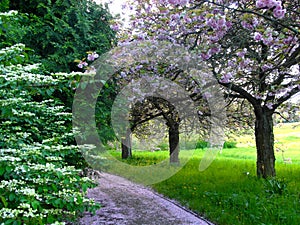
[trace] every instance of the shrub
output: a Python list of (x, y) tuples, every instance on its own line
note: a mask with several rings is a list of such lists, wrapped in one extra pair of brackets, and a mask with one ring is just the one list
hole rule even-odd
[(0, 140), (0, 224), (45, 224), (74, 219), (86, 210), (93, 212), (100, 206), (94, 202), (84, 197), (88, 188), (96, 186), (90, 179), (79, 176), (80, 168), (84, 167), (85, 163), (78, 147), (74, 145), (74, 135), (71, 124), (72, 117), (69, 109), (58, 99), (54, 95), (54, 91), (72, 92), (75, 84), (77, 74), (61, 74), (56, 76), (39, 74), (39, 65), (28, 65), (23, 57), (18, 57), (23, 54), (25, 47), (22, 43), (11, 47), (0, 50)]
[(169, 149), (169, 144), (165, 142), (162, 142), (158, 145), (157, 146), (160, 150), (165, 151)]
[(198, 140), (196, 144), (196, 148), (199, 149), (203, 149), (208, 147), (208, 142), (203, 140)]
[(224, 142), (224, 146), (222, 147), (227, 148), (236, 148), (237, 143), (234, 141), (228, 140), (230, 141), (226, 141)]

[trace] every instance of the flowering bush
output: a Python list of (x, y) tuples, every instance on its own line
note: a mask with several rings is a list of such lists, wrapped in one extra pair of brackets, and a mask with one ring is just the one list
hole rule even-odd
[[(47, 75), (39, 74), (39, 65), (27, 65), (21, 56), (25, 47), (22, 43), (8, 48), (0, 50), (0, 87), (0, 140), (0, 224), (47, 224), (60, 222), (73, 219), (86, 210), (94, 212), (100, 206), (93, 201), (84, 197), (88, 188), (96, 186), (89, 178), (79, 176), (80, 168), (84, 166), (84, 161), (78, 147), (74, 145), (74, 133), (70, 124), (72, 117), (70, 112), (60, 100), (54, 96), (56, 91), (72, 92), (79, 77), (79, 73), (67, 74)], [(16, 61), (9, 59), (18, 59)]]

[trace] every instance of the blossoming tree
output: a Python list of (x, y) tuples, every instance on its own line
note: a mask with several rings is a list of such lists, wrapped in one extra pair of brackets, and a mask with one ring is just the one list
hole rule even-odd
[(130, 0), (130, 4), (124, 5), (134, 11), (131, 19), (129, 29), (125, 30), (122, 35), (124, 39), (120, 42), (124, 44), (133, 40), (167, 40), (174, 43), (183, 45), (191, 51), (199, 56), (199, 61), (205, 61), (209, 65), (216, 80), (223, 88), (225, 95), (231, 98), (245, 99), (251, 104), (255, 117), (255, 133), (257, 153), (257, 175), (264, 178), (276, 175), (275, 168), (273, 122), (272, 117), (283, 103), (300, 91), (300, 76), (299, 72), (300, 52), (299, 38), (300, 24), (299, 1), (285, 0), (259, 0), (253, 1), (235, 0)]

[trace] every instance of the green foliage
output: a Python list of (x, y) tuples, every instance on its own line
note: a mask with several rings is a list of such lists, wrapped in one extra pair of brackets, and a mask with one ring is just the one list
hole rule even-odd
[(265, 191), (271, 195), (280, 194), (278, 195), (283, 195), (287, 188), (287, 184), (284, 180), (280, 179), (273, 178), (269, 178), (264, 181)]
[[(208, 142), (203, 140), (198, 140), (196, 144), (196, 149), (204, 149), (208, 147)], [(226, 141), (225, 140), (223, 147), (223, 148), (227, 149), (228, 148), (236, 148), (236, 144), (238, 144), (234, 141), (230, 140)]]
[[(35, 54), (39, 56), (40, 60), (49, 72), (65, 72), (74, 71), (78, 69), (73, 59), (79, 58), (92, 48), (100, 54), (109, 50), (115, 41), (115, 33), (110, 27), (110, 21), (112, 18), (107, 9), (101, 5), (97, 5), (94, 1), (86, 0), (79, 1), (75, 0), (52, 1), (44, 0), (34, 0), (29, 2), (24, 0), (22, 1), (11, 1), (10, 5), (10, 9), (19, 11), (18, 16), (2, 22), (3, 29), (0, 24), (0, 30), (4, 34), (0, 37), (0, 41), (5, 44), (5, 47), (20, 42), (24, 44), (35, 51)], [(36, 62), (37, 57), (33, 57)]]
[(97, 99), (96, 105), (95, 108), (95, 118), (97, 126), (97, 130), (102, 143), (106, 143), (109, 141), (115, 140), (116, 138), (114, 131), (111, 125), (111, 112), (113, 105), (115, 99), (117, 95), (117, 89), (118, 89), (115, 83), (111, 81), (105, 83), (102, 88)]
[(208, 147), (208, 142), (203, 140), (198, 140), (196, 144), (196, 149), (203, 149)]
[(71, 123), (72, 116), (69, 109), (55, 96), (55, 91), (68, 92), (69, 96), (76, 87), (76, 80), (79, 74), (62, 74), (50, 75), (40, 74), (41, 70), (38, 65), (26, 65), (26, 57), (21, 57), (24, 53), (25, 45), (20, 44), (0, 50), (0, 140), (0, 224), (47, 224), (74, 219), (87, 210), (94, 212), (100, 205), (84, 197), (88, 188), (96, 186), (91, 180), (79, 176), (80, 168), (86, 166), (83, 157), (75, 143)]
[(236, 148), (237, 144), (235, 141), (229, 140), (224, 142), (224, 146), (222, 146), (226, 149), (232, 148)]
[(169, 150), (169, 144), (165, 142), (162, 142), (156, 146), (160, 149), (160, 150), (165, 151)]
[(0, 3), (0, 12), (4, 12), (8, 10), (9, 8), (9, 4), (10, 0), (2, 0)]
[(27, 16), (26, 14), (22, 15), (16, 11), (7, 11), (0, 13), (0, 48), (9, 47), (12, 45), (19, 43), (20, 41), (29, 30), (29, 28), (23, 25), (22, 26), (22, 22)]

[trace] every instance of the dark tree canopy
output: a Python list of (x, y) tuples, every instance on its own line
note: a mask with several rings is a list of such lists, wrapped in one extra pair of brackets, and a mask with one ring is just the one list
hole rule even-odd
[[(74, 62), (75, 59), (80, 59), (85, 56), (87, 51), (95, 51), (100, 54), (105, 52), (113, 47), (115, 40), (115, 33), (110, 27), (110, 20), (112, 20), (112, 15), (109, 13), (108, 8), (97, 4), (93, 1), (87, 0), (78, 1), (74, 0), (52, 1), (44, 0), (24, 0), (20, 1), (10, 1), (9, 9), (18, 11), (21, 15), (18, 26), (26, 28), (26, 32), (17, 40), (13, 40), (13, 42), (21, 42), (34, 51), (40, 58), (43, 63), (50, 72), (65, 71), (67, 72), (79, 69)], [(7, 44), (14, 44), (7, 40), (8, 30), (2, 39), (6, 39)], [(13, 29), (9, 32), (15, 32)]]

